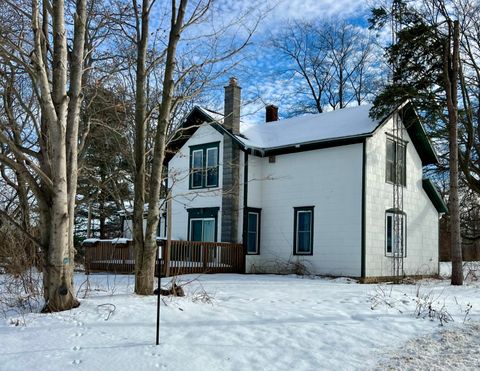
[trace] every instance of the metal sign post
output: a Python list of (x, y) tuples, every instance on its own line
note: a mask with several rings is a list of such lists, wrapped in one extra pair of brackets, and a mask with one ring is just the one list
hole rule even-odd
[(157, 246), (157, 264), (158, 268), (157, 293), (157, 311), (156, 332), (156, 345), (159, 345), (159, 341), (160, 319), (160, 301), (161, 279), (161, 273), (162, 251), (161, 246)]

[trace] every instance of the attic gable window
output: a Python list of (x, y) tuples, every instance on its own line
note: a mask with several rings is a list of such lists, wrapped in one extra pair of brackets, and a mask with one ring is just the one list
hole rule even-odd
[[(386, 145), (386, 182), (399, 185), (406, 186), (406, 145), (395, 140), (387, 138)], [(397, 161), (397, 167), (394, 165)]]
[(218, 187), (218, 162), (219, 142), (211, 143), (193, 146), (190, 147), (190, 181), (189, 179), (190, 189), (207, 188)]

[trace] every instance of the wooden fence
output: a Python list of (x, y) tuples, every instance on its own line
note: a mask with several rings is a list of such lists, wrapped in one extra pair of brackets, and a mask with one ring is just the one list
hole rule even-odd
[[(242, 244), (238, 244), (215, 242), (201, 242), (172, 240), (170, 248), (170, 275), (174, 275), (198, 273), (244, 273), (244, 249)], [(132, 240), (125, 240), (119, 243), (114, 240), (100, 240), (85, 244), (85, 269), (87, 274), (96, 272), (133, 273), (135, 266), (135, 255)], [(165, 275), (166, 266), (165, 264), (167, 252), (165, 246), (166, 241), (160, 240), (156, 242), (162, 249), (161, 275)], [(158, 265), (155, 271), (158, 275)]]

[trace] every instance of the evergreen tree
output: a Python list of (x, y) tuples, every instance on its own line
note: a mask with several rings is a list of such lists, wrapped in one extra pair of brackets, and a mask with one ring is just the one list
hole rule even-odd
[(459, 22), (451, 20), (444, 2), (432, 0), (424, 2), (422, 7), (404, 0), (393, 0), (391, 9), (381, 8), (373, 9), (370, 21), (372, 28), (381, 28), (390, 23), (395, 37), (393, 44), (386, 48), (386, 56), (392, 68), (392, 81), (375, 100), (371, 113), (372, 117), (384, 117), (408, 98), (420, 110), (432, 128), (442, 128), (442, 123), (446, 123), (449, 149), (449, 205), (452, 263), (451, 284), (462, 285), (463, 281), (458, 184), (458, 107), (459, 51), (460, 39)]

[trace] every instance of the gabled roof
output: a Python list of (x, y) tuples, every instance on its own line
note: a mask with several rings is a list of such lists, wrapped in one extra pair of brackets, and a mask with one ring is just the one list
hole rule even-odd
[(423, 179), (422, 180), (422, 185), (424, 190), (435, 207), (438, 212), (441, 213), (447, 213), (448, 211), (447, 205), (445, 203), (442, 197), (438, 191), (436, 187), (430, 179), (425, 178)]
[(270, 149), (335, 139), (351, 137), (368, 136), (375, 130), (379, 123), (377, 120), (372, 120), (368, 114), (371, 106), (366, 105), (349, 108), (317, 114), (311, 114), (263, 124), (245, 126), (245, 130), (241, 131), (242, 136), (240, 139), (246, 146), (256, 148)]
[[(323, 113), (300, 116), (275, 122), (255, 124), (240, 122), (240, 134), (234, 135), (222, 126), (224, 116), (220, 113), (197, 106), (191, 111), (182, 125), (182, 135), (176, 141), (179, 146), (183, 145), (196, 128), (203, 122), (208, 122), (221, 133), (232, 136), (242, 149), (261, 156), (267, 156), (361, 142), (364, 138), (372, 136), (391, 116), (391, 114), (383, 119), (372, 119), (369, 114), (372, 105), (362, 105)], [(438, 162), (435, 152), (411, 103), (407, 101), (397, 109), (404, 122), (410, 137), (424, 165)]]

